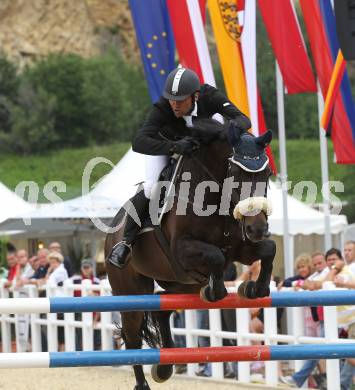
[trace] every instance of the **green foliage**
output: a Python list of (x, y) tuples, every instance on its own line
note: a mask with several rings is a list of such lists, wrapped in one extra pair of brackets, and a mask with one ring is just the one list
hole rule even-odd
[(100, 143), (104, 143), (110, 140), (129, 141), (135, 133), (143, 120), (149, 103), (146, 87), (141, 72), (136, 68), (125, 63), (122, 58), (112, 51), (102, 57), (98, 57), (87, 60), (84, 68), (83, 99), (85, 103), (83, 110), (85, 113), (87, 121), (87, 129), (94, 142)]
[(27, 83), (23, 83), (19, 89), (17, 100), (17, 104), (9, 103), (8, 106), (10, 114), (11, 132), (0, 132), (0, 142), (2, 150), (13, 151), (25, 154), (44, 151), (53, 147), (58, 138), (54, 128), (54, 113), (56, 106), (56, 101), (54, 96), (50, 95), (42, 89), (35, 91), (31, 85)]
[(84, 81), (83, 71), (84, 69), (84, 60), (79, 56), (72, 54), (66, 55), (51, 55), (44, 60), (40, 61), (33, 67), (26, 70), (23, 76), (26, 78), (36, 91), (42, 89), (49, 95), (56, 99), (56, 104), (54, 124), (56, 133), (58, 134), (58, 146), (80, 146), (85, 139), (85, 130), (87, 123), (85, 116), (82, 110), (84, 103), (82, 92), (82, 88)]
[(10, 98), (15, 98), (19, 84), (19, 79), (17, 75), (17, 69), (15, 65), (11, 62), (2, 54), (0, 54), (0, 96)]
[(11, 131), (10, 118), (10, 111), (9, 107), (14, 100), (17, 94), (19, 83), (19, 78), (17, 75), (17, 71), (16, 66), (12, 63), (2, 54), (0, 54), (0, 137), (3, 132), (7, 133)]
[(5, 267), (6, 269), (7, 265), (7, 261), (6, 259), (7, 251), (7, 243), (8, 241), (6, 237), (0, 237), (0, 278), (2, 278), (2, 268)]
[(125, 62), (117, 52), (112, 50), (102, 56), (86, 59), (73, 54), (61, 55), (50, 55), (30, 68), (26, 68), (22, 74), (17, 76), (15, 68), (4, 58), (0, 58), (0, 80), (4, 79), (8, 81), (0, 86), (0, 152), (10, 151), (23, 154), (44, 153), (59, 147), (79, 147), (116, 141), (129, 141), (143, 121), (150, 103), (142, 72), (139, 68)]

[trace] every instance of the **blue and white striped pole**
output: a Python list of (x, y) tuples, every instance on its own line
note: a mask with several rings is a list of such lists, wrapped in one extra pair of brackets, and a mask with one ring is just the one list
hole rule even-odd
[(194, 363), (236, 361), (305, 360), (355, 358), (355, 343), (343, 343), (345, 344), (311, 345), (306, 344), (292, 345), (250, 346), (228, 347), (188, 348), (158, 349), (142, 349), (104, 351), (56, 352), (18, 353), (0, 353), (0, 368), (47, 368), (97, 366), (132, 365)]
[(350, 305), (355, 305), (355, 290), (323, 290), (321, 291), (277, 292), (272, 292), (269, 297), (253, 299), (247, 299), (241, 298), (236, 294), (230, 294), (222, 300), (214, 303), (207, 303), (201, 300), (199, 296), (195, 294), (159, 295), (108, 296), (81, 297), (24, 298), (4, 298), (0, 299), (0, 314), (12, 314), (61, 313), (80, 312), (143, 311), (177, 310), (182, 309), (205, 309), (228, 308), (277, 307), (327, 306)]

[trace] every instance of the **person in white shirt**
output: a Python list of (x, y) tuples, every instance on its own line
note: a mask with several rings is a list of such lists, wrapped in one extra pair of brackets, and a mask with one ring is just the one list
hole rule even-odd
[[(58, 252), (51, 252), (48, 254), (49, 266), (45, 279), (45, 282), (50, 285), (62, 285), (65, 280), (68, 279), (68, 275), (67, 271), (64, 266), (64, 258), (62, 254)], [(63, 326), (58, 326), (58, 350), (63, 352), (65, 348), (64, 345), (64, 330)], [(60, 320), (64, 319), (63, 313), (59, 313), (56, 317)], [(60, 296), (61, 292), (57, 288), (53, 296)]]
[(16, 280), (15, 285), (18, 288), (22, 287), (23, 285), (27, 283), (29, 279), (33, 276), (34, 272), (33, 268), (32, 267), (29, 262), (28, 252), (23, 249), (21, 249), (17, 251), (18, 266), (19, 265), (17, 273), (15, 277)]
[(312, 265), (315, 272), (308, 277), (304, 282), (302, 286), (302, 289), (309, 289), (311, 290), (320, 288), (316, 282), (324, 280), (329, 272), (329, 268), (324, 255), (320, 252), (317, 252), (312, 255)]
[(58, 252), (50, 252), (48, 256), (49, 263), (49, 267), (45, 279), (46, 283), (59, 285), (58, 284), (64, 283), (64, 280), (68, 279), (68, 274), (64, 266), (64, 259), (63, 255)]
[(355, 241), (346, 241), (344, 247), (344, 256), (345, 262), (348, 266), (351, 272), (355, 275)]

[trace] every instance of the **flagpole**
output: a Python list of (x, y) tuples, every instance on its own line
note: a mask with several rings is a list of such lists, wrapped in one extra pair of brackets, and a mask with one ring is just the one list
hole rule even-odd
[(319, 80), (317, 83), (317, 92), (319, 124), (320, 155), (321, 163), (322, 189), (323, 189), (322, 193), (324, 220), (325, 231), (324, 232), (324, 251), (326, 251), (332, 247), (331, 227), (330, 220), (330, 192), (329, 187), (328, 154), (326, 134), (324, 130), (321, 125), (321, 120), (324, 109), (324, 102), (322, 94), (320, 89)]
[(282, 194), (283, 220), (283, 248), (285, 272), (285, 279), (294, 275), (293, 264), (293, 253), (290, 253), (291, 246), (290, 245), (291, 237), (289, 233), (288, 203), (287, 198), (288, 194), (287, 189), (287, 168), (286, 145), (285, 125), (284, 104), (284, 89), (282, 75), (277, 61), (275, 61), (276, 73), (277, 103), (278, 127), (280, 162), (280, 172), (279, 177), (281, 182)]

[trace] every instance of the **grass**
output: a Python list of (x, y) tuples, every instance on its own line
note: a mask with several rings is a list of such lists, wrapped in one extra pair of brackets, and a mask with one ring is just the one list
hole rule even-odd
[[(14, 190), (19, 182), (24, 181), (35, 181), (39, 186), (39, 201), (45, 202), (46, 200), (43, 194), (43, 189), (46, 183), (50, 181), (63, 181), (66, 185), (66, 192), (58, 194), (63, 200), (66, 200), (81, 195), (81, 182), (83, 171), (88, 161), (95, 157), (105, 157), (115, 164), (120, 160), (129, 148), (129, 143), (116, 143), (106, 146), (96, 146), (77, 149), (65, 149), (38, 156), (13, 156), (15, 155), (2, 156), (0, 163), (0, 177), (2, 182), (11, 189)], [(111, 170), (110, 166), (106, 164), (101, 164), (94, 168), (92, 175), (92, 183), (96, 182), (100, 178)]]
[[(83, 171), (86, 164), (91, 158), (99, 156), (107, 158), (115, 164), (121, 159), (130, 146), (128, 143), (115, 143), (110, 145), (89, 147), (78, 149), (65, 149), (39, 156), (30, 156), (26, 157), (10, 155), (2, 157), (0, 161), (0, 177), (2, 182), (14, 191), (20, 181), (35, 181), (40, 187), (39, 201), (47, 201), (43, 195), (43, 187), (48, 181), (55, 180), (66, 182), (66, 193), (57, 194), (64, 200), (79, 196), (81, 192), (81, 180)], [(318, 140), (308, 139), (304, 140), (287, 140), (288, 179), (295, 183), (304, 180), (314, 181), (317, 185), (318, 191), (317, 201), (321, 200), (320, 190), (321, 186), (320, 153)], [(344, 182), (345, 192), (339, 198), (349, 201), (355, 209), (355, 165), (349, 166), (333, 164), (333, 152), (331, 142), (329, 142), (329, 166), (330, 180), (338, 180)], [(109, 172), (110, 166), (101, 164), (94, 169), (92, 176), (92, 184)], [(278, 166), (279, 162), (278, 140), (273, 140), (272, 145), (273, 152)]]

